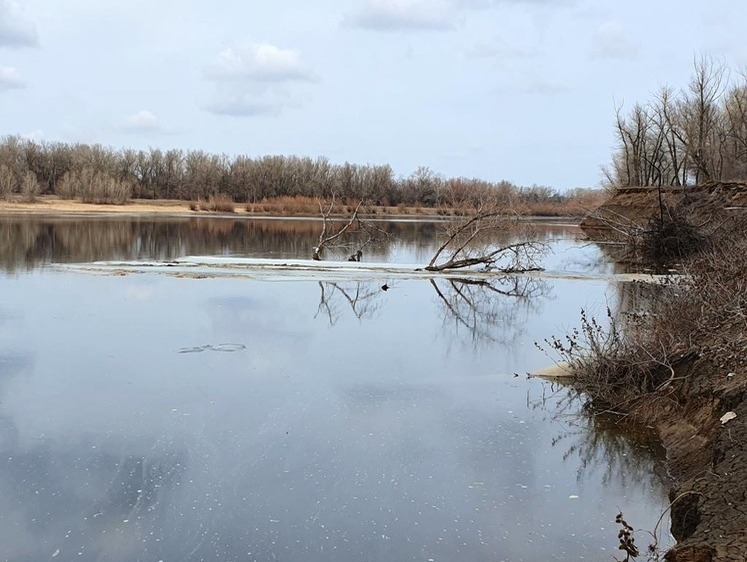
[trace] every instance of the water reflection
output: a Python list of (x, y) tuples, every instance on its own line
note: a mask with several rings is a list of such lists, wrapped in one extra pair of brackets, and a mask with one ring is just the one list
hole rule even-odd
[[(381, 281), (276, 282), (245, 279), (186, 279), (148, 274), (117, 277), (40, 270), (12, 276), (0, 275), (0, 291), (6, 300), (0, 313), (0, 538), (4, 557), (14, 560), (117, 560), (542, 560), (609, 559), (617, 546), (613, 519), (618, 505), (635, 525), (651, 527), (661, 508), (664, 491), (652, 480), (625, 477), (637, 473), (621, 459), (639, 452), (609, 443), (614, 459), (605, 457), (609, 439), (587, 436), (589, 430), (550, 416), (552, 399), (544, 411), (527, 406), (527, 397), (543, 393), (543, 382), (510, 376), (542, 367), (548, 361), (531, 343), (556, 333), (586, 305), (606, 300), (607, 283), (551, 280), (536, 286), (520, 278), (498, 279), (489, 285), (460, 280), (397, 280), (384, 292)], [(224, 235), (225, 224), (199, 230), (212, 241)], [(478, 336), (467, 327), (492, 323), (497, 331)], [(412, 233), (410, 256), (428, 244)], [(150, 260), (163, 246), (160, 241), (142, 252)], [(260, 251), (229, 244), (231, 253)], [(213, 352), (230, 342), (232, 353)]]
[[(273, 258), (310, 258), (313, 248), (317, 243), (322, 222), (314, 220), (237, 219), (223, 218), (138, 218), (126, 217), (62, 219), (0, 216), (0, 268), (10, 272), (30, 269), (54, 262), (77, 263), (112, 260), (169, 260), (189, 255), (232, 255)], [(382, 221), (376, 223), (387, 235), (381, 242), (366, 249), (365, 261), (392, 261), (402, 263), (428, 263), (443, 226), (438, 223), (422, 221), (401, 222)], [(544, 242), (578, 236), (580, 231), (577, 227), (547, 223), (532, 228), (533, 239)], [(514, 238), (517, 233), (505, 233), (498, 242), (503, 243)], [(330, 255), (330, 259), (347, 259), (347, 254), (342, 249), (340, 255)], [(594, 264), (579, 264), (587, 268)]]
[(475, 343), (482, 340), (508, 342), (517, 337), (530, 313), (536, 314), (541, 303), (540, 297), (548, 295), (550, 291), (548, 283), (540, 279), (517, 276), (497, 276), (490, 280), (458, 279), (433, 279), (429, 281), (435, 292), (441, 305), (444, 322), (452, 322), (459, 328), (465, 329)]
[[(108, 260), (129, 260), (148, 259), (167, 260), (188, 255), (239, 255), (255, 257), (311, 258), (312, 248), (317, 244), (321, 222), (312, 220), (237, 220), (221, 218), (109, 218), (45, 219), (34, 217), (0, 217), (0, 267), (7, 271), (29, 269), (53, 262), (86, 262)], [(437, 225), (427, 222), (381, 222), (382, 228), (390, 235), (375, 247), (367, 250), (367, 257), (384, 261), (388, 255), (394, 239), (403, 247), (417, 246), (420, 239), (431, 239), (436, 235)]]
[(334, 325), (345, 311), (348, 311), (359, 320), (370, 318), (381, 308), (381, 298), (383, 289), (378, 282), (366, 282), (360, 281), (347, 283), (343, 282), (320, 282), (317, 283), (320, 289), (319, 303), (314, 318), (323, 317), (327, 319), (330, 325)]

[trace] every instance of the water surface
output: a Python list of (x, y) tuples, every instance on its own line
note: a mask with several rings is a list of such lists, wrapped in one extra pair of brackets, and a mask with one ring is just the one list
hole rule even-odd
[[(620, 508), (636, 527), (652, 528), (666, 502), (666, 481), (656, 476), (658, 449), (644, 441), (632, 445), (609, 423), (590, 424), (549, 385), (524, 374), (550, 362), (533, 344), (576, 325), (581, 306), (599, 310), (618, 299), (615, 286), (603, 280), (495, 280), (490, 288), (446, 280), (397, 280), (384, 292), (379, 281), (317, 280), (185, 279), (153, 274), (98, 276), (46, 267), (54, 262), (111, 259), (168, 259), (193, 254), (304, 258), (315, 231), (300, 235), (295, 221), (283, 232), (280, 221), (196, 227), (191, 221), (99, 221), (72, 224), (23, 219), (2, 224), (5, 273), (0, 283), (0, 556), (12, 561), (61, 560), (612, 560), (617, 551), (614, 517)], [(541, 234), (558, 250), (546, 262), (550, 268), (580, 272), (612, 270), (593, 250), (574, 241), (575, 231), (551, 226)], [(419, 224), (394, 226), (404, 234), (386, 250), (389, 258), (410, 264), (433, 249), (435, 230)]]

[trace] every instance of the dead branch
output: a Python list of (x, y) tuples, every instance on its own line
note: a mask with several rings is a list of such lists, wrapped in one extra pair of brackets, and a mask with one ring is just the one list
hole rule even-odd
[(324, 249), (340, 238), (352, 228), (359, 220), (358, 214), (364, 201), (359, 202), (346, 224), (336, 232), (332, 234), (328, 234), (329, 226), (329, 218), (335, 206), (335, 196), (333, 195), (329, 206), (325, 209), (321, 201), (319, 201), (320, 212), (322, 219), (322, 230), (319, 237), (317, 245), (313, 250), (312, 260), (321, 260), (321, 256)]
[(534, 257), (545, 249), (543, 244), (526, 240), (496, 247), (493, 240), (496, 234), (509, 234), (515, 226), (503, 210), (498, 210), (493, 206), (480, 205), (474, 215), (463, 221), (455, 223), (447, 230), (445, 239), (433, 255), (425, 270), (435, 272), (472, 267), (481, 265), (490, 268), (495, 267), (497, 262), (508, 258), (508, 263), (497, 269), (502, 272), (520, 273), (541, 270)]
[[(319, 209), (322, 222), (322, 227), (317, 244), (313, 249), (312, 259), (321, 260), (325, 250), (335, 249), (335, 253), (341, 258), (346, 255), (348, 261), (362, 261), (363, 252), (367, 247), (381, 243), (389, 237), (389, 233), (379, 225), (372, 221), (368, 221), (361, 218), (366, 212), (364, 201), (359, 201), (352, 213), (348, 213), (347, 209), (336, 207), (336, 199), (334, 195), (328, 205), (319, 200)], [(348, 218), (341, 227), (336, 229), (332, 227), (333, 222), (332, 215), (340, 215), (343, 210)]]

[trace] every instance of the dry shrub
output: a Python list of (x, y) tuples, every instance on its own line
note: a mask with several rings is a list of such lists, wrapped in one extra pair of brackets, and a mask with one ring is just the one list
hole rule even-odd
[(315, 216), (319, 214), (319, 205), (318, 200), (312, 197), (300, 196), (285, 196), (273, 198), (262, 199), (260, 203), (264, 212), (286, 215), (298, 215)]
[(209, 196), (207, 203), (201, 203), (200, 207), (205, 210), (212, 212), (233, 213), (235, 212), (235, 204), (231, 196), (224, 194), (220, 194), (213, 196)]
[(545, 351), (549, 350), (563, 361), (573, 376), (576, 390), (590, 397), (589, 405), (601, 410), (613, 408), (635, 396), (654, 391), (662, 386), (670, 378), (671, 372), (665, 356), (658, 348), (648, 349), (648, 342), (640, 341), (623, 327), (623, 323), (608, 307), (606, 322), (601, 322), (593, 317), (589, 317), (585, 310), (581, 310), (581, 326), (562, 338), (553, 337), (545, 341)]
[[(743, 352), (747, 347), (747, 239), (743, 225), (733, 225), (730, 230), (703, 242), (705, 248), (683, 264), (681, 274), (658, 286), (636, 284), (643, 302), (639, 309), (614, 315), (608, 310), (607, 322), (603, 324), (582, 312), (581, 328), (562, 338), (553, 338), (544, 342), (563, 361), (567, 362), (580, 390), (590, 395), (595, 402), (605, 408), (621, 404), (644, 394), (662, 390), (675, 380), (675, 368), (698, 358), (720, 373), (744, 373), (747, 369), (747, 358)], [(714, 372), (706, 369), (700, 373)]]
[(667, 291), (657, 300), (655, 312), (659, 319), (649, 316), (644, 332), (655, 342), (672, 353), (695, 352), (707, 354), (716, 365), (734, 371), (746, 369), (747, 361), (744, 352), (747, 347), (747, 240), (743, 227), (710, 242), (708, 248), (687, 262), (684, 267), (685, 275), (679, 279), (672, 291)]
[(641, 255), (645, 262), (660, 266), (665, 266), (679, 261), (700, 251), (704, 246), (707, 239), (705, 233), (694, 224), (694, 220), (679, 206), (669, 206), (662, 204), (661, 213), (652, 217), (649, 221), (647, 228), (641, 232), (640, 249)]

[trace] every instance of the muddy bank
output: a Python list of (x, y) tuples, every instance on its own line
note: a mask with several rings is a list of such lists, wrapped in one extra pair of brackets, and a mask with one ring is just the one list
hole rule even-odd
[[(678, 485), (671, 491), (671, 530), (678, 543), (663, 558), (671, 562), (747, 561), (747, 402), (747, 307), (745, 218), (747, 214), (747, 183), (713, 183), (689, 188), (621, 188), (593, 214), (583, 220), (580, 226), (591, 239), (614, 243), (609, 253), (627, 260), (644, 260), (654, 245), (675, 243), (672, 247), (688, 249), (671, 261), (677, 271), (690, 277), (688, 281), (674, 284), (669, 293), (648, 294), (643, 303), (618, 318), (619, 328), (630, 333), (585, 364), (586, 371), (576, 380), (593, 399), (634, 421), (655, 428), (667, 452), (668, 468)], [(697, 245), (683, 236), (695, 232)], [(670, 224), (675, 224), (674, 237), (668, 239)], [(595, 373), (595, 368), (607, 368), (603, 377)]]
[[(747, 556), (747, 469), (747, 413), (745, 373), (730, 373), (704, 358), (696, 361), (685, 361), (675, 367), (676, 376), (684, 377), (668, 398), (676, 403), (670, 408), (662, 408), (652, 415), (668, 455), (668, 465), (679, 483), (670, 493), (672, 524), (671, 530), (678, 543), (664, 558), (671, 562), (743, 561)], [(723, 424), (719, 419), (729, 411), (737, 416)]]
[(645, 228), (652, 217), (659, 212), (660, 201), (668, 207), (681, 206), (684, 212), (697, 219), (699, 223), (711, 220), (714, 214), (721, 215), (742, 216), (747, 215), (747, 183), (720, 182), (688, 187), (686, 191), (677, 187), (665, 187), (660, 191), (654, 187), (632, 187), (620, 188), (601, 206), (582, 220), (580, 226), (589, 237), (595, 240), (614, 241), (624, 241), (632, 229)]
[[(639, 302), (613, 319), (621, 335), (607, 347), (604, 332), (590, 332), (602, 345), (590, 361), (581, 361), (577, 384), (602, 407), (621, 413), (632, 421), (656, 428), (666, 450), (669, 470), (678, 483), (670, 494), (672, 532), (678, 543), (664, 558), (671, 562), (747, 561), (747, 403), (747, 324), (744, 317), (747, 312), (747, 244), (743, 218), (747, 211), (747, 186), (740, 184), (715, 184), (677, 193), (673, 188), (663, 193), (668, 205), (675, 205), (698, 230), (701, 241), (697, 251), (675, 263), (683, 278), (664, 291), (641, 293)], [(657, 189), (630, 188), (622, 190), (581, 226), (587, 233), (613, 240), (628, 235), (637, 228), (646, 229), (659, 209)], [(631, 243), (625, 240), (621, 247), (630, 253)]]

